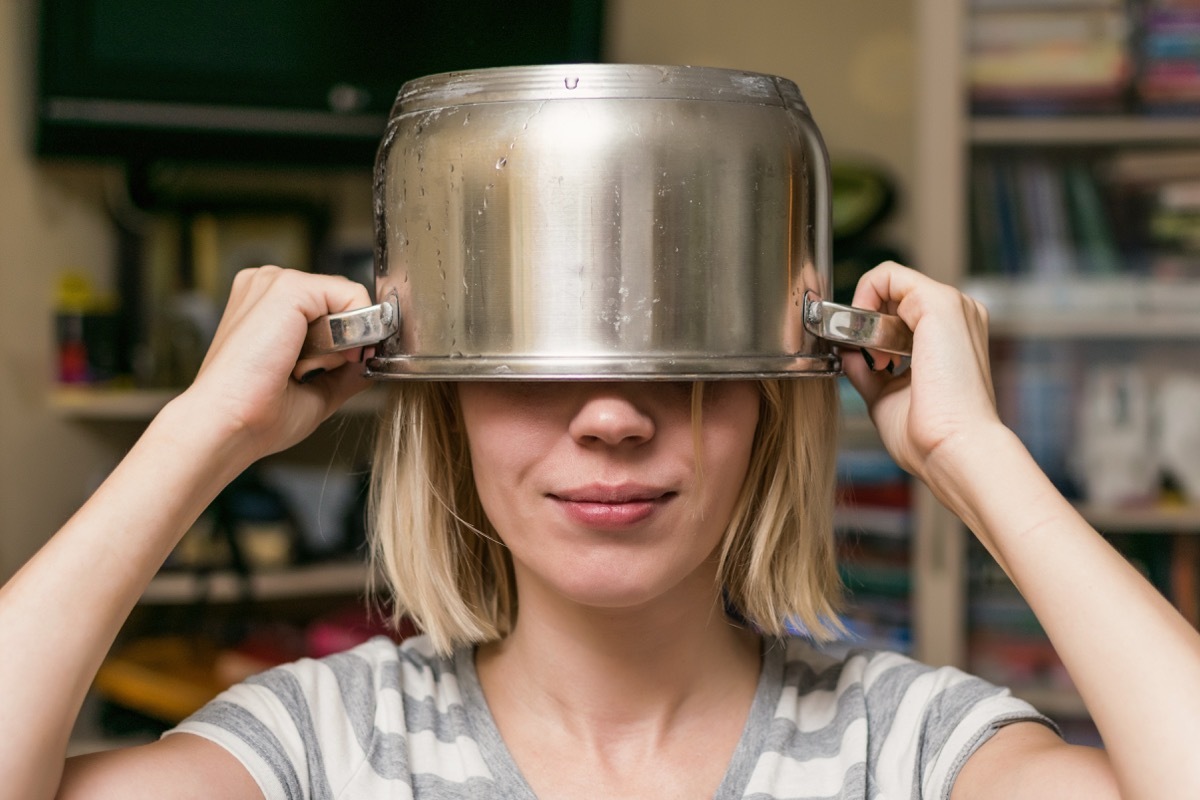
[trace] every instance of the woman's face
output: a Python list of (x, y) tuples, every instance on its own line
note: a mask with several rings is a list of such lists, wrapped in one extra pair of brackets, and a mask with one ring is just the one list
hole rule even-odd
[(593, 382), (467, 382), (458, 387), (478, 491), (488, 517), (511, 552), (523, 605), (544, 591), (583, 605), (615, 609), (636, 607), (675, 590), (715, 592), (715, 551), (730, 519), (748, 467), (759, 406), (759, 391), (754, 383), (717, 381), (705, 385), (699, 454), (692, 427), (692, 387), (689, 383)]

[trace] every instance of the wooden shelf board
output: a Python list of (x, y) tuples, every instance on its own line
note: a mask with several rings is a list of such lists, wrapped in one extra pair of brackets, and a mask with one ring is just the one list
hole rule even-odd
[[(85, 421), (110, 422), (148, 422), (171, 400), (179, 394), (179, 389), (117, 389), (81, 386), (62, 386), (54, 388), (49, 395), (48, 407), (64, 418)], [(369, 389), (354, 397), (337, 412), (351, 415), (376, 413), (380, 409), (382, 393), (376, 389)]]
[(88, 387), (61, 386), (54, 389), (49, 396), (49, 407), (65, 418), (86, 419), (101, 421), (113, 421), (150, 419), (178, 394), (177, 390), (119, 389)]
[(1172, 533), (1200, 533), (1200, 506), (1155, 506), (1128, 508), (1104, 508), (1081, 504), (1078, 508), (1081, 514), (1094, 526), (1102, 532), (1109, 533), (1151, 532)]
[[(364, 593), (368, 576), (368, 567), (362, 562), (332, 562), (256, 573), (251, 578), (252, 598), (262, 600), (282, 599), (339, 594)], [(155, 577), (141, 597), (141, 603), (166, 605), (191, 603), (201, 599), (211, 602), (230, 602), (239, 599), (243, 588), (240, 577), (230, 571), (218, 571), (203, 577), (191, 572), (165, 570)]]
[(1145, 340), (1200, 340), (1200, 281), (1159, 282), (1135, 276), (1095, 276), (1077, 275), (1040, 278), (1032, 275), (1005, 277), (971, 275), (961, 281), (962, 290), (988, 307), (992, 334), (1005, 337), (1053, 338), (1115, 338)]
[(1200, 339), (1200, 315), (1177, 312), (1153, 316), (1146, 314), (1122, 313), (1085, 313), (1047, 311), (1043, 313), (993, 313), (990, 318), (990, 332), (993, 337), (1064, 339), (1078, 338), (1097, 339), (1161, 340), (1185, 340)]
[(971, 143), (978, 145), (1003, 145), (1016, 146), (1039, 145), (1076, 146), (1093, 145), (1115, 145), (1145, 143), (1164, 144), (1175, 143), (1193, 145), (1200, 140), (1200, 120), (1195, 117), (1156, 117), (1129, 115), (1052, 117), (1026, 117), (976, 116), (968, 122), (968, 137)]
[(1051, 717), (1063, 717), (1080, 718), (1090, 716), (1082, 699), (1075, 690), (1036, 686), (1022, 687), (1012, 687), (1012, 694), (1028, 702), (1044, 714)]

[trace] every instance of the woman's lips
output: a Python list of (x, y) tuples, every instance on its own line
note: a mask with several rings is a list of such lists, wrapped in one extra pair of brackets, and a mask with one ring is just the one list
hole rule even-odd
[(593, 486), (553, 493), (547, 495), (557, 503), (570, 520), (587, 527), (610, 530), (633, 526), (646, 520), (676, 495), (673, 491), (642, 486)]

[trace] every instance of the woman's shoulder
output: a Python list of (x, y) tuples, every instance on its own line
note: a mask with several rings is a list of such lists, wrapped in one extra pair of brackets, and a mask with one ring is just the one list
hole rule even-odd
[(865, 792), (866, 775), (882, 788), (882, 796), (943, 796), (964, 760), (1002, 725), (1021, 720), (1045, 721), (1034, 709), (1005, 690), (955, 668), (930, 666), (898, 652), (817, 645), (802, 638), (773, 641), (768, 650), (767, 670), (778, 682), (770, 728), (761, 748), (752, 786), (766, 796), (773, 796), (772, 776), (785, 775), (804, 785), (829, 787), (831, 794), (853, 785)]
[(860, 647), (848, 642), (818, 643), (803, 637), (789, 637), (767, 643), (768, 651), (777, 651), (782, 662), (794, 673), (816, 673), (827, 677), (844, 676), (859, 680), (866, 680), (880, 673), (896, 668), (927, 670), (934, 669), (901, 652)]
[(897, 670), (914, 674), (941, 673), (947, 676), (969, 676), (954, 667), (936, 667), (923, 663), (904, 653), (856, 646), (852, 643), (836, 642), (829, 644), (819, 644), (801, 636), (777, 640), (767, 646), (772, 649), (778, 648), (785, 667), (793, 676), (818, 675), (825, 681), (831, 680), (870, 682)]
[[(353, 787), (359, 797), (390, 793), (393, 784), (416, 771), (438, 776), (445, 772), (437, 742), (470, 734), (461, 715), (452, 713), (462, 703), (455, 657), (437, 654), (423, 636), (398, 642), (379, 636), (347, 650), (319, 658), (307, 658), (272, 668), (230, 688), (173, 730), (210, 738), (236, 755), (263, 787), (273, 787), (268, 796), (289, 796), (286, 786), (333, 787), (338, 791), (318, 792), (332, 796), (343, 788)], [(470, 775), (483, 774), (475, 758)], [(423, 743), (410, 753), (412, 741)], [(360, 770), (369, 761), (370, 769)]]
[(387, 636), (377, 636), (349, 649), (317, 658), (309, 657), (277, 666), (255, 675), (228, 689), (193, 719), (211, 717), (220, 710), (227, 715), (235, 705), (261, 719), (284, 719), (296, 716), (297, 709), (303, 709), (302, 718), (316, 727), (339, 726), (349, 719), (356, 729), (367, 725), (383, 713), (403, 719), (401, 710), (406, 702), (435, 700), (440, 703), (455, 702), (460, 696), (455, 657), (437, 654), (425, 636), (415, 636), (398, 643)]
[(317, 658), (305, 658), (273, 669), (252, 678), (247, 682), (260, 684), (297, 681), (304, 685), (332, 681), (336, 683), (341, 694), (346, 695), (360, 692), (373, 694), (390, 689), (397, 690), (409, 695), (420, 695), (434, 693), (457, 685), (457, 658), (453, 655), (443, 655), (436, 652), (427, 637), (418, 634), (398, 642), (386, 636), (376, 636), (347, 650)]
[(871, 716), (892, 714), (897, 707), (926, 708), (933, 703), (944, 705), (950, 700), (963, 712), (986, 699), (995, 710), (1029, 712), (1033, 710), (1011, 696), (1008, 691), (952, 666), (931, 666), (899, 652), (849, 647), (818, 645), (801, 637), (776, 642), (782, 664), (779, 674), (782, 691), (800, 701), (824, 702), (832, 697), (844, 706), (858, 707), (861, 713)]

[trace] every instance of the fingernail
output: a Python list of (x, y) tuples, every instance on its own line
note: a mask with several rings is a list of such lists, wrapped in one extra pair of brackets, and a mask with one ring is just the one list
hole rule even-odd
[(301, 376), (298, 383), (306, 384), (318, 377), (326, 372), (326, 368), (314, 368)]
[(870, 353), (865, 349), (859, 349), (868, 367), (872, 371), (876, 371), (876, 365), (874, 360)]

